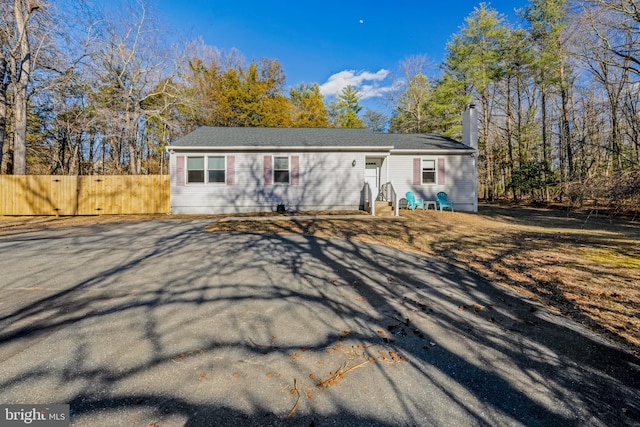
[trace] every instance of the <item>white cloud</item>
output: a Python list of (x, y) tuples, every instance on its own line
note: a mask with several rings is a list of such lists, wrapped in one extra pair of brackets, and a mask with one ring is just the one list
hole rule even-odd
[(389, 71), (385, 69), (381, 69), (374, 73), (367, 71), (344, 70), (330, 76), (326, 82), (320, 86), (320, 92), (327, 97), (333, 97), (340, 94), (343, 88), (350, 85), (356, 88), (361, 94), (363, 99), (378, 97), (394, 89), (391, 84), (385, 85), (384, 82), (389, 75)]

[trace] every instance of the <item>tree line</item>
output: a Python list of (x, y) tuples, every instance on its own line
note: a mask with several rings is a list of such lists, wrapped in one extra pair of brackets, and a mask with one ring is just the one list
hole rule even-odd
[(179, 44), (168, 31), (163, 31), (144, 0), (126, 2), (107, 10), (96, 10), (80, 2), (54, 2), (43, 0), (11, 0), (0, 4), (0, 36), (2, 43), (0, 70), (0, 174), (122, 174), (167, 173), (165, 146), (198, 126), (364, 127), (364, 121), (358, 117), (360, 95), (354, 87), (347, 87), (333, 102), (325, 103), (317, 83), (301, 83), (287, 90), (285, 86), (285, 74), (277, 60), (264, 58), (247, 63), (237, 51), (223, 52), (206, 45), (200, 40)]
[(531, 0), (519, 13), (515, 23), (486, 3), (480, 3), (451, 37), (442, 64), (430, 64), (425, 56), (406, 58), (399, 65), (398, 81), (402, 83), (388, 98), (390, 117), (369, 109), (363, 113), (357, 88), (347, 86), (332, 103), (323, 98), (318, 83), (300, 83), (287, 89), (285, 73), (277, 59), (264, 58), (246, 62), (238, 51), (224, 52), (198, 41), (177, 44), (176, 37), (161, 29), (147, 3), (137, 0), (101, 11), (80, 2), (54, 2), (43, 0), (11, 0), (0, 4), (2, 50), (0, 60), (0, 174), (134, 174), (167, 172), (165, 146), (198, 126), (367, 127), (377, 131), (404, 132), (436, 132), (460, 139), (460, 115), (468, 104), (477, 103), (480, 113), (479, 178), (483, 196), (490, 200), (497, 197), (580, 200), (591, 197), (594, 191), (609, 192), (622, 187), (636, 199), (640, 158), (640, 7), (636, 0)]
[(468, 103), (480, 105), (481, 119), (479, 164), (481, 195), (488, 199), (499, 197), (569, 200), (580, 203), (586, 199), (610, 197), (620, 203), (632, 202), (636, 209), (640, 204), (640, 6), (636, 0), (530, 0), (527, 6), (519, 11), (520, 22), (516, 25), (486, 3), (481, 3), (466, 19), (459, 32), (450, 37), (445, 60), (438, 67), (440, 74), (430, 78), (423, 58), (414, 58), (404, 63), (408, 84), (397, 99), (395, 116), (391, 118), (391, 130), (399, 132), (439, 132), (460, 138), (459, 111)]

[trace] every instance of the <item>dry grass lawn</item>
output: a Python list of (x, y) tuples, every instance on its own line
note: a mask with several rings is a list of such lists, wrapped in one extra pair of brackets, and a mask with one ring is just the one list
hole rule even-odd
[[(479, 214), (424, 211), (401, 211), (402, 220), (390, 219), (359, 219), (273, 220), (263, 217), (260, 221), (214, 222), (206, 228), (212, 232), (271, 233), (303, 233), (309, 235), (350, 239), (386, 245), (435, 257), (471, 270), (489, 279), (539, 301), (640, 355), (640, 223), (607, 216), (543, 209), (481, 205)], [(22, 218), (0, 217), (0, 235), (14, 234), (32, 230), (76, 224), (90, 224), (119, 221), (165, 219), (178, 217), (162, 215), (152, 216), (126, 216)]]

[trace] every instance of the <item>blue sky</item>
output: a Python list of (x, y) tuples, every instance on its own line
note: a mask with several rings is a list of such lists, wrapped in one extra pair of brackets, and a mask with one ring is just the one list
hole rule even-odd
[[(286, 1), (188, 0), (180, 3), (173, 0), (155, 0), (151, 4), (161, 19), (172, 28), (179, 30), (186, 39), (202, 38), (206, 44), (226, 51), (236, 47), (246, 59), (275, 58), (282, 65), (288, 87), (303, 82), (318, 82), (326, 98), (331, 98), (347, 84), (352, 84), (360, 90), (364, 100), (376, 101), (392, 86), (401, 61), (412, 55), (425, 55), (436, 64), (444, 58), (447, 40), (463, 26), (464, 20), (481, 1), (465, 0), (380, 1), (344, 0), (303, 1), (295, 2)], [(527, 5), (527, 0), (497, 0), (489, 2), (491, 7), (506, 15), (512, 23), (518, 21), (513, 10)]]

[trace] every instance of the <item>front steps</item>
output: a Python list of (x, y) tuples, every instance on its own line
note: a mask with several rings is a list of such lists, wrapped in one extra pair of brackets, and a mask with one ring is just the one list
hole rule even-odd
[(390, 202), (384, 201), (375, 201), (375, 216), (382, 217), (393, 217), (394, 215), (394, 211), (392, 207)]

